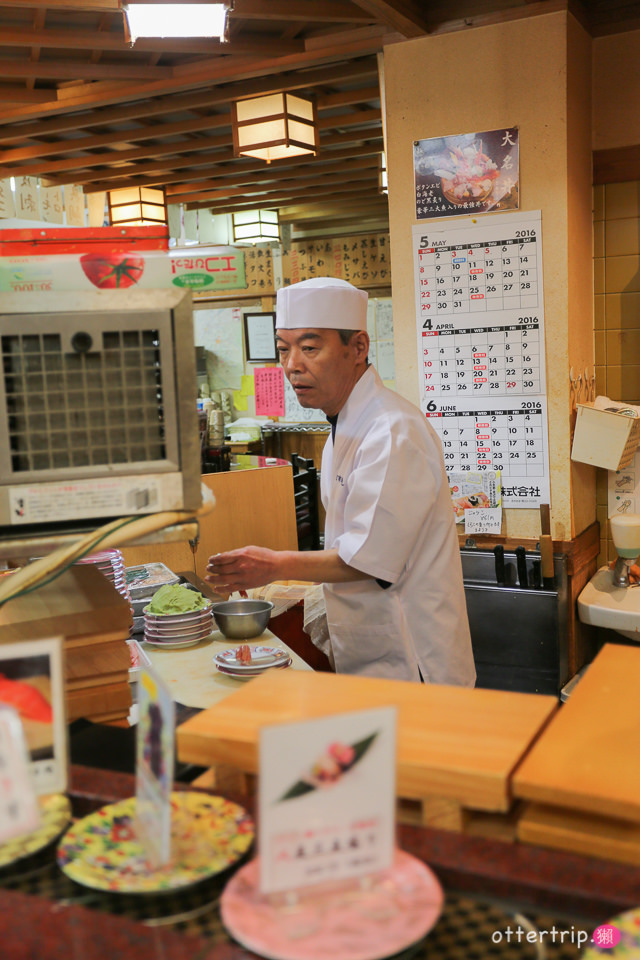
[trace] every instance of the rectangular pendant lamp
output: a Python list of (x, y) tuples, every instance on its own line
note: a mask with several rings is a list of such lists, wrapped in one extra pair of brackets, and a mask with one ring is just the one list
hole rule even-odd
[(108, 192), (109, 221), (112, 226), (125, 225), (150, 225), (167, 223), (167, 213), (164, 194), (164, 190), (145, 187), (129, 187)]
[(235, 154), (260, 158), (268, 163), (274, 160), (317, 152), (318, 141), (315, 103), (309, 99), (285, 92), (234, 102), (232, 106), (232, 123)]
[(253, 210), (233, 213), (233, 232), (234, 242), (256, 243), (274, 241), (279, 241), (280, 237), (278, 214), (277, 210)]

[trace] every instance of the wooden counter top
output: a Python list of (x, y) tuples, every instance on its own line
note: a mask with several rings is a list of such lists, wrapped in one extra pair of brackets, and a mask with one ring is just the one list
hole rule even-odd
[(262, 726), (391, 704), (398, 707), (398, 795), (405, 798), (445, 797), (472, 809), (506, 811), (511, 806), (509, 776), (535, 738), (557, 709), (556, 698), (488, 690), (470, 690), (464, 688), (309, 672), (269, 671), (212, 708), (185, 722), (176, 733), (180, 760), (207, 766), (217, 762), (232, 764), (245, 772), (257, 772), (259, 732)]
[(590, 666), (570, 697), (528, 755), (513, 778), (515, 796), (563, 808), (628, 820), (640, 826), (640, 647), (607, 644)]
[[(204, 709), (211, 707), (255, 681), (236, 680), (217, 671), (212, 659), (222, 651), (239, 646), (237, 641), (227, 640), (219, 631), (215, 631), (211, 636), (195, 646), (183, 649), (164, 649), (142, 642), (141, 646), (151, 661), (153, 667), (168, 686), (174, 700), (186, 706)], [(267, 629), (260, 636), (246, 642), (253, 645), (268, 645), (286, 650), (292, 658), (292, 666), (287, 670), (312, 671), (310, 667), (282, 641)]]

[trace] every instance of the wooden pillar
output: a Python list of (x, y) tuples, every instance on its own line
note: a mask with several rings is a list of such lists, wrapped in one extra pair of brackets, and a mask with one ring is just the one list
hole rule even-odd
[[(595, 470), (570, 461), (572, 418), (569, 372), (594, 371), (593, 328), (591, 146), (591, 38), (567, 10), (443, 34), (386, 46), (384, 57), (390, 223), (397, 383), (399, 391), (417, 404), (418, 386), (412, 243), (412, 226), (415, 222), (413, 140), (518, 126), (520, 141), (520, 210), (542, 210), (542, 224), (551, 490), (552, 534), (555, 540), (570, 540), (595, 521)], [(536, 510), (509, 510), (503, 532), (508, 536), (537, 538), (541, 531)]]

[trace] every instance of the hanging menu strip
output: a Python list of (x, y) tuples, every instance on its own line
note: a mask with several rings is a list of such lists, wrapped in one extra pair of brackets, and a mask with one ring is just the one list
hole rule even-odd
[(535, 508), (549, 499), (549, 477), (540, 211), (499, 215), (413, 228), (414, 265), (421, 408), (442, 439), (447, 471), (502, 470), (503, 506)]

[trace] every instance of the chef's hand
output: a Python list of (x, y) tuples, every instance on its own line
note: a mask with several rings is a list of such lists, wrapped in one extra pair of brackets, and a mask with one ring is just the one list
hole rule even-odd
[(278, 552), (258, 546), (248, 546), (240, 549), (214, 555), (209, 558), (205, 580), (210, 583), (220, 592), (244, 591), (251, 588), (265, 585), (277, 579), (277, 568)]

